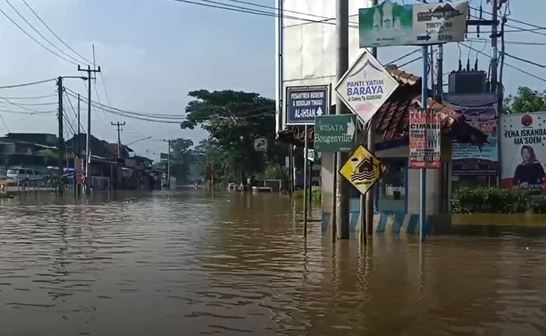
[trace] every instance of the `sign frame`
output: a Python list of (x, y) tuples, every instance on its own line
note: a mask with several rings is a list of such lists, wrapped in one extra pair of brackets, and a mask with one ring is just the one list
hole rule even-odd
[[(371, 53), (364, 49), (360, 55), (340, 79), (336, 85), (335, 90), (336, 94), (352, 113), (358, 116), (359, 119), (366, 125), (388, 100), (400, 85), (396, 79), (394, 79), (386, 69)], [(359, 112), (353, 104), (362, 103), (359, 105), (368, 105), (364, 103), (356, 102), (350, 103), (345, 96), (346, 94), (341, 91), (341, 87), (349, 77), (355, 76), (362, 73), (364, 69), (369, 66), (383, 74), (383, 78), (370, 80), (370, 82), (382, 80), (381, 85), (373, 85), (375, 88), (369, 88), (371, 85), (367, 85), (364, 89), (365, 95), (367, 95), (368, 89), (370, 89), (370, 96), (375, 96), (379, 93), (380, 87), (382, 95), (381, 99), (375, 102), (372, 100), (371, 110), (366, 113), (364, 112)], [(367, 58), (360, 69), (358, 68), (359, 64), (366, 58)], [(354, 90), (358, 89), (361, 93), (363, 88), (354, 88)], [(363, 82), (358, 80), (354, 82), (360, 83)], [(365, 101), (370, 101), (366, 97)], [(348, 90), (345, 87), (345, 92)]]
[(324, 85), (315, 85), (293, 86), (286, 86), (285, 90), (284, 117), (284, 124), (287, 126), (302, 126), (307, 125), (311, 126), (314, 125), (316, 114), (311, 121), (307, 118), (301, 118), (305, 120), (299, 121), (291, 118), (291, 107), (292, 100), (289, 95), (294, 91), (306, 92), (320, 91), (324, 91), (324, 104), (322, 104), (323, 108), (323, 113), (320, 115), (330, 115), (331, 101), (331, 85), (326, 84)]
[[(377, 183), (388, 169), (386, 165), (380, 160), (363, 145), (358, 143), (348, 157), (346, 162), (339, 168), (338, 173), (340, 175), (349, 183), (363, 195), (366, 195)], [(363, 150), (364, 152), (371, 161), (375, 161), (378, 163), (374, 166), (379, 166), (377, 175), (371, 181), (364, 191), (357, 185), (353, 183), (349, 177), (345, 176), (343, 171), (353, 158), (359, 150)], [(360, 165), (364, 160), (363, 160), (358, 164)], [(374, 162), (371, 163), (374, 164)]]
[[(408, 169), (440, 169), (442, 160), (441, 155), (441, 113), (431, 108), (424, 109), (420, 108), (415, 111), (410, 111), (409, 122), (409, 142)], [(412, 129), (412, 121), (416, 118), (421, 118), (424, 116), (425, 121), (418, 125), (426, 125), (421, 129)], [(417, 139), (422, 138), (421, 145), (417, 146), (412, 140), (417, 134), (422, 134)], [(432, 137), (436, 137), (435, 148), (429, 147)], [(419, 150), (423, 151), (422, 155), (414, 154)], [(434, 127), (429, 126), (434, 124)]]

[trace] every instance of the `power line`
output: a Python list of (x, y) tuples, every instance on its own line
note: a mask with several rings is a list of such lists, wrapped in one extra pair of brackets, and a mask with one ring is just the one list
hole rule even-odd
[(57, 34), (50, 28), (47, 24), (34, 10), (27, 2), (26, 0), (22, 0), (23, 2), (27, 7), (37, 18), (46, 28), (52, 34), (66, 47), (81, 58), (83, 60), (89, 64), (90, 64), (89, 60), (88, 60), (69, 45)]
[(528, 60), (520, 57), (514, 56), (508, 53), (504, 52), (503, 54), (509, 57), (525, 63), (529, 64), (542, 68), (546, 68), (546, 65), (540, 64), (533, 61)]
[[(183, 120), (184, 118), (176, 115), (168, 114), (163, 114), (147, 113), (125, 110), (111, 106), (109, 106), (93, 100), (91, 100), (92, 102), (93, 103), (97, 105), (106, 109), (109, 109), (123, 113), (143, 117), (151, 118), (166, 119)], [(76, 92), (69, 89), (66, 90), (72, 95), (77, 95), (77, 93)], [(87, 103), (88, 99), (84, 97), (81, 98)]]
[[(210, 0), (199, 0), (203, 2), (201, 2), (186, 0), (175, 0), (173, 1), (184, 3), (196, 5), (206, 7), (219, 9), (241, 13), (244, 13), (269, 17), (279, 18), (280, 17), (312, 23), (320, 23), (324, 24), (335, 25), (335, 22), (329, 22), (331, 18), (320, 20), (316, 20), (308, 19), (300, 17), (285, 15), (279, 12), (275, 13), (249, 8), (250, 7), (237, 6), (221, 2)], [(311, 15), (310, 13), (305, 15)], [(278, 11), (280, 9), (275, 9)]]
[(59, 111), (55, 110), (44, 111), (30, 112), (16, 111), (10, 110), (0, 109), (0, 112), (12, 114), (27, 115), (31, 115), (48, 114), (55, 113)]
[(422, 52), (420, 51), (422, 50), (418, 49), (411, 52), (407, 53), (404, 55), (398, 58), (387, 63), (385, 64), (397, 64), (395, 63), (418, 52)]
[(33, 26), (8, 0), (5, 0), (8, 4), (17, 14), (20, 17), (41, 37), (52, 46), (60, 52), (72, 60), (70, 60), (58, 54), (47, 47), (40, 42), (21, 27), (10, 17), (2, 10), (0, 9), (1, 12), (14, 24), (28, 36), (32, 38), (36, 42), (46, 49), (62, 59), (75, 65), (78, 65), (78, 60), (71, 56), (67, 54), (57, 46), (50, 41)]
[[(508, 67), (518, 71), (543, 82), (546, 82), (546, 79), (545, 79), (527, 71), (521, 69), (506, 62), (503, 64)], [(465, 47), (470, 49), (483, 55), (489, 58), (491, 58), (491, 56), (487, 55), (487, 54), (469, 46), (461, 42), (458, 42)]]
[[(517, 41), (509, 40), (504, 42), (506, 43), (504, 44), (513, 45), (519, 45), (538, 46), (546, 46), (546, 43), (539, 42), (523, 41)], [(482, 38), (468, 38), (470, 39), (466, 39), (466, 41), (477, 42), (482, 42), (490, 44), (492, 42), (488, 39)]]
[(65, 89), (64, 92), (64, 93), (68, 101), (69, 105), (70, 106), (73, 113), (78, 121), (79, 127), (82, 129), (84, 129), (83, 125), (81, 124), (81, 120), (79, 120), (78, 115), (74, 107), (70, 98), (70, 97), (66, 91)]
[(12, 100), (30, 100), (32, 99), (37, 100), (47, 98), (57, 97), (57, 95), (53, 94), (53, 95), (35, 96), (18, 96), (16, 97), (12, 96), (8, 97), (4, 96), (1, 98)]
[[(18, 105), (27, 106), (51, 106), (59, 104), (56, 102), (45, 102), (43, 103), (17, 103)], [(4, 97), (0, 97), (0, 99), (4, 99), (9, 100), (9, 98)]]
[[(11, 85), (5, 86), (0, 86), (0, 89), (8, 89), (22, 87), (34, 85), (36, 85), (52, 81), (56, 81), (58, 79), (54, 78), (50, 78), (52, 79), (49, 79), (38, 81), (20, 84)], [(2, 11), (0, 7), (0, 12)]]
[[(161, 117), (150, 115), (140, 114), (142, 113), (136, 114), (133, 112), (123, 110), (102, 104), (92, 100), (92, 106), (95, 108), (114, 115), (145, 121), (155, 122), (162, 123), (169, 123), (178, 124), (185, 120), (184, 118), (177, 118), (177, 119)], [(83, 101), (87, 102), (89, 100), (82, 98)], [(68, 93), (74, 97), (74, 93)]]
[(28, 112), (32, 112), (35, 113), (40, 112), (42, 111), (32, 109), (24, 106), (20, 103), (16, 103), (4, 98), (0, 97), (0, 101), (1, 100), (9, 104), (10, 105), (15, 106), (19, 108)]

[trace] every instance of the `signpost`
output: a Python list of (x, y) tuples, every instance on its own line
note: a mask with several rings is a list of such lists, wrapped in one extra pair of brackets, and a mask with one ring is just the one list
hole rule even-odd
[(365, 50), (340, 80), (335, 89), (340, 98), (354, 114), (358, 115), (362, 122), (366, 124), (387, 100), (397, 88), (399, 84), (375, 58)]
[(315, 121), (315, 117), (329, 114), (330, 101), (329, 86), (325, 85), (318, 86), (309, 86), (287, 87), (286, 92), (286, 125), (313, 125)]
[(388, 0), (379, 5), (359, 10), (359, 43), (361, 48), (406, 45), (424, 45), (463, 41), (465, 36), (466, 28), (466, 20), (468, 16), (469, 7), (467, 2), (438, 3), (407, 5), (401, 5)]
[(345, 115), (334, 115), (317, 117), (315, 120), (315, 129), (314, 149), (318, 152), (334, 152), (351, 151), (355, 144), (356, 119), (354, 115), (347, 114)]
[(255, 151), (260, 152), (265, 152), (267, 151), (268, 143), (266, 138), (262, 137), (258, 138), (257, 137), (254, 141), (254, 147)]
[(420, 169), (439, 169), (441, 161), (440, 155), (441, 149), (441, 119), (440, 114), (431, 109), (427, 110), (419, 109), (421, 110), (410, 111), (409, 122), (409, 168)]

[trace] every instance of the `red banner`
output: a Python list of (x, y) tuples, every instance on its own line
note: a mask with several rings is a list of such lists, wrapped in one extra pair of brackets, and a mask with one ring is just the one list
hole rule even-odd
[(419, 110), (410, 111), (409, 134), (409, 168), (420, 169), (436, 169), (440, 168), (441, 154), (441, 119), (440, 114), (431, 109)]

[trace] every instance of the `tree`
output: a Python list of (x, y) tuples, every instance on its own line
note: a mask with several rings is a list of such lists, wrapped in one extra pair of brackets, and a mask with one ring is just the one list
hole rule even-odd
[[(170, 172), (171, 176), (176, 177), (179, 182), (188, 182), (188, 178), (190, 171), (190, 167), (195, 161), (195, 154), (192, 148), (194, 143), (188, 139), (180, 138), (175, 140), (171, 141), (171, 145), (170, 166)], [(164, 170), (168, 169), (167, 168), (167, 160), (161, 161), (159, 167)]]
[[(206, 90), (199, 90), (188, 93), (190, 97), (195, 98), (186, 107), (186, 119), (181, 125), (182, 129), (201, 127), (209, 132), (209, 139), (201, 145), (202, 154), (207, 157), (206, 161), (215, 162), (215, 172), (222, 166), (226, 179), (243, 182), (247, 176), (262, 172), (267, 164), (282, 162), (285, 154), (284, 148), (275, 142), (275, 102), (271, 99), (262, 97), (256, 93), (228, 90), (210, 92)], [(267, 138), (269, 146), (267, 154), (255, 151), (254, 146), (254, 140), (261, 137)]]
[(510, 95), (505, 99), (504, 106), (504, 113), (510, 114), (513, 113), (522, 113), (531, 112), (546, 111), (546, 91), (541, 92), (531, 89), (527, 87), (519, 87), (516, 95)]

